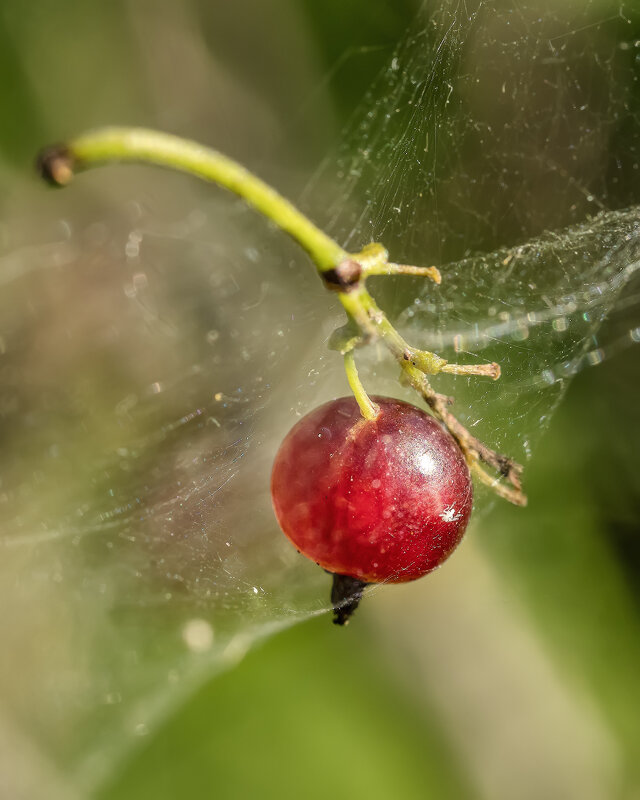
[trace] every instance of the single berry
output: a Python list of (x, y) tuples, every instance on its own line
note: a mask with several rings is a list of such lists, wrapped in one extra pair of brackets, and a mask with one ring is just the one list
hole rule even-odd
[(354, 611), (367, 583), (413, 581), (441, 565), (460, 542), (472, 509), (472, 485), (466, 461), (455, 441), (432, 416), (410, 404), (384, 397), (372, 397), (380, 412), (374, 420), (364, 420), (353, 396), (326, 403), (301, 419), (285, 437), (274, 462), (271, 487), (274, 509), (281, 528), (299, 551), (335, 576), (332, 599), (338, 624), (343, 624)]

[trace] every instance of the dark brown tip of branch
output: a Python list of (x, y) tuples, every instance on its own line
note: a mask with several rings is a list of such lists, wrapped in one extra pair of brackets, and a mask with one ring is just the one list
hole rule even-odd
[(59, 187), (67, 185), (73, 177), (75, 164), (74, 159), (68, 147), (64, 145), (54, 145), (43, 149), (38, 155), (36, 161), (36, 168), (41, 177), (51, 185)]
[(354, 577), (343, 575), (333, 574), (333, 582), (331, 594), (331, 600), (334, 611), (334, 624), (342, 626), (346, 624), (357, 608), (362, 598), (364, 590), (368, 584)]
[(323, 272), (322, 276), (326, 286), (332, 290), (342, 292), (347, 292), (354, 288), (360, 280), (362, 273), (362, 267), (358, 262), (352, 259), (346, 259), (338, 264), (335, 268)]

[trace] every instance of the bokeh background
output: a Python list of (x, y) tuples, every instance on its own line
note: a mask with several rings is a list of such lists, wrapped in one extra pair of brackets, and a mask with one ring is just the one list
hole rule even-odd
[[(411, 258), (444, 262), (526, 240), (639, 202), (640, 8), (637, 2), (445, 2), (337, 0), (141, 0), (5, 3), (0, 7), (0, 553), (0, 797), (13, 798), (333, 797), (623, 799), (640, 798), (640, 378), (638, 281), (610, 280), (589, 324), (598, 340), (571, 344), (591, 356), (556, 383), (553, 395), (495, 388), (475, 418), (486, 437), (526, 457), (527, 510), (511, 508), (480, 491), (476, 518), (462, 547), (442, 570), (415, 584), (373, 591), (346, 630), (335, 629), (327, 612), (327, 581), (282, 541), (269, 507), (267, 474), (277, 443), (298, 414), (347, 387), (325, 340), (341, 317), (299, 251), (232, 197), (183, 177), (141, 167), (98, 169), (62, 192), (41, 186), (32, 170), (40, 146), (106, 123), (148, 125), (203, 141), (248, 164), (355, 247), (382, 230)], [(407, 50), (412, 73), (424, 73), (423, 107), (434, 110), (425, 173), (410, 170), (411, 146), (425, 132), (410, 115), (387, 127), (362, 121), (387, 112)], [(378, 288), (381, 301), (401, 310), (418, 284)], [(395, 376), (372, 362), (368, 379), (388, 390)], [(538, 370), (544, 362), (545, 337), (525, 356)], [(363, 168), (354, 185), (340, 166), (355, 159)], [(592, 281), (589, 247), (571, 239)], [(525, 362), (514, 347), (504, 356), (514, 372)], [(395, 196), (421, 198), (406, 216)], [(465, 303), (474, 303), (473, 285), (465, 286)], [(570, 290), (582, 289), (574, 270)], [(359, 217), (365, 203), (374, 220)]]

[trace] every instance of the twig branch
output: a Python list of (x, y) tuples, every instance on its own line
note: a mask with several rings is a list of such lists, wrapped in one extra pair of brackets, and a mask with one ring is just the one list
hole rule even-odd
[[(380, 244), (368, 244), (357, 254), (349, 254), (276, 191), (236, 162), (220, 153), (188, 140), (150, 130), (134, 128), (106, 128), (86, 134), (68, 143), (44, 149), (36, 161), (41, 175), (53, 185), (66, 186), (75, 173), (110, 162), (146, 162), (179, 170), (218, 184), (235, 193), (297, 241), (312, 259), (326, 287), (336, 292), (348, 316), (348, 325), (332, 338), (332, 345), (343, 353), (349, 381), (365, 417), (375, 416), (376, 410), (359, 380), (352, 351), (359, 344), (379, 339), (398, 362), (408, 383), (420, 394), (433, 413), (446, 427), (458, 443), (476, 477), (510, 502), (520, 505), (527, 503), (520, 482), (522, 467), (511, 459), (492, 450), (473, 437), (448, 409), (453, 399), (435, 393), (426, 376), (442, 373), (500, 378), (499, 364), (463, 365), (451, 364), (436, 354), (410, 347), (378, 306), (366, 287), (366, 278), (375, 275), (403, 275), (426, 276), (439, 285), (442, 276), (436, 267), (416, 267), (389, 262), (387, 250)], [(494, 478), (483, 469), (481, 462), (499, 474)]]

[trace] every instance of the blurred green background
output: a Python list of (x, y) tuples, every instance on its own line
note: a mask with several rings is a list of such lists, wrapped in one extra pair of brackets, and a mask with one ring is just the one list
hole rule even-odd
[[(0, 284), (0, 435), (2, 439), (0, 613), (4, 646), (0, 661), (0, 796), (10, 798), (335, 797), (625, 799), (640, 798), (640, 377), (638, 283), (631, 281), (597, 337), (604, 363), (576, 374), (557, 409), (542, 399), (540, 416), (553, 416), (526, 467), (527, 510), (511, 508), (479, 494), (479, 517), (453, 561), (425, 581), (372, 592), (347, 630), (334, 629), (326, 612), (326, 581), (279, 541), (265, 489), (271, 454), (294, 414), (346, 387), (324, 343), (338, 315), (296, 250), (229, 197), (168, 174), (117, 168), (87, 176), (65, 192), (46, 191), (31, 172), (35, 152), (43, 145), (103, 124), (145, 124), (201, 140), (245, 162), (321, 218), (336, 192), (326, 163), (312, 192), (304, 191), (318, 163), (359, 147), (353, 136), (334, 149), (355, 108), (375, 108), (395, 49), (412, 23), (424, 32), (424, 64), (435, 63), (426, 88), (448, 108), (447, 68), (463, 79), (481, 55), (497, 82), (452, 99), (453, 120), (483, 119), (492, 140), (441, 141), (437, 163), (449, 188), (438, 197), (439, 231), (463, 231), (438, 243), (442, 259), (505, 245), (585, 219), (589, 213), (637, 204), (639, 4), (610, 2), (438, 3), (444, 15), (418, 17), (419, 1), (295, 0), (58, 2), (5, 0), (0, 11)], [(461, 41), (483, 41), (486, 47), (462, 49), (454, 66), (438, 54), (444, 20), (452, 20)], [(517, 127), (498, 102), (513, 74)], [(487, 423), (520, 438), (519, 422), (489, 415)], [(367, 188), (344, 202), (359, 209)], [(412, 249), (434, 247), (427, 234)], [(349, 230), (349, 211), (335, 229)]]

